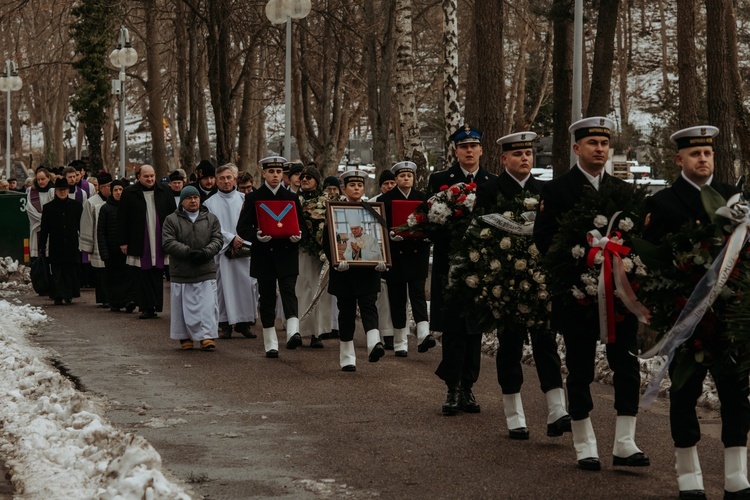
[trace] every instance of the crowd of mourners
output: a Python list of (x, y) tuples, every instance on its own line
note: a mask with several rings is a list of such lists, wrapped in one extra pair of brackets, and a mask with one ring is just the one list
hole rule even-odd
[[(180, 168), (158, 180), (152, 165), (139, 166), (132, 183), (103, 172), (91, 179), (82, 160), (53, 171), (41, 166), (26, 187), (32, 257), (45, 259), (50, 271), (49, 295), (56, 305), (70, 304), (85, 286), (95, 288), (96, 302), (114, 312), (140, 312), (140, 319), (158, 318), (163, 309), (164, 280), (169, 281), (170, 335), (185, 350), (215, 350), (217, 339), (229, 339), (234, 333), (256, 339), (253, 327), (259, 320), (265, 357), (279, 358), (278, 323), (285, 324), (285, 349), (303, 346), (303, 334), (312, 348), (323, 348), (325, 339), (338, 339), (340, 370), (353, 373), (358, 368), (354, 340), (357, 311), (366, 337), (366, 360), (376, 362), (390, 350), (398, 357), (409, 357), (410, 309), (418, 354), (437, 346), (434, 332), (440, 332), (442, 358), (436, 372), (448, 389), (441, 413), (448, 416), (482, 411), (471, 389), (480, 374), (482, 333), (475, 318), (468, 317), (446, 296), (445, 285), (451, 269), (450, 237), (414, 238), (397, 231), (398, 208), (405, 202), (420, 203), (452, 186), (476, 186), (476, 208), (490, 212), (499, 198), (511, 199), (526, 191), (540, 196), (532, 237), (540, 253), (547, 254), (564, 216), (575, 209), (586, 191), (622, 181), (604, 172), (613, 123), (605, 117), (590, 117), (570, 126), (578, 161), (569, 172), (545, 184), (532, 176), (534, 132), (524, 130), (499, 139), (503, 172), (496, 176), (480, 165), (483, 135), (466, 124), (451, 135), (457, 160), (450, 168), (430, 175), (426, 192), (415, 189), (416, 164), (406, 160), (395, 164), (378, 178), (380, 194), (367, 200), (368, 173), (356, 169), (322, 180), (319, 168), (271, 156), (260, 161), (261, 183), (255, 187), (252, 176), (229, 163), (217, 167), (209, 159), (198, 163), (191, 183)], [(577, 307), (562, 307), (560, 297), (553, 297), (549, 334), (531, 336), (523, 329), (505, 329), (500, 337), (496, 363), (509, 439), (530, 439), (521, 397), (523, 344), (530, 340), (538, 374), (547, 403), (547, 437), (559, 437), (571, 432), (578, 467), (593, 472), (602, 468), (590, 413), (594, 406), (590, 390), (601, 323)], [(656, 242), (688, 221), (708, 221), (700, 196), (701, 186), (709, 185), (728, 198), (738, 190), (713, 178), (713, 140), (719, 129), (702, 125), (674, 133), (680, 177), (648, 200), (645, 237)], [(613, 467), (646, 467), (651, 459), (634, 443), (641, 385), (634, 317), (625, 317), (616, 324), (616, 340), (606, 344), (607, 361), (614, 373), (615, 440), (612, 453)], [(725, 498), (750, 499), (746, 443), (750, 420), (747, 362), (713, 374), (722, 406), (722, 440), (725, 446)], [(699, 366), (685, 383), (670, 392), (671, 423), (680, 498), (706, 498), (697, 450), (700, 432), (695, 408), (707, 370)], [(319, 217), (320, 227), (311, 215), (335, 202), (363, 210), (346, 216), (345, 224)], [(565, 344), (567, 373), (564, 387), (556, 335), (561, 334)], [(301, 250), (312, 238), (320, 245), (320, 254)], [(383, 228), (378, 238), (371, 234), (373, 220)], [(428, 276), (430, 282), (430, 303), (425, 299)], [(384, 212), (373, 210), (375, 201)]]

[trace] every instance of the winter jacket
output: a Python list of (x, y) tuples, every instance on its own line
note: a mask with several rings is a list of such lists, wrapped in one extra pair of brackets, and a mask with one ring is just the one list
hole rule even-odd
[[(142, 257), (143, 252), (146, 227), (147, 208), (144, 193), (144, 189), (140, 183), (136, 183), (124, 189), (120, 201), (118, 213), (118, 241), (120, 245), (127, 245), (128, 256)], [(154, 187), (154, 203), (159, 225), (163, 228), (165, 218), (175, 210), (175, 202), (170, 189), (169, 193), (157, 183)]]
[(98, 246), (101, 257), (105, 262), (112, 259), (125, 261), (125, 256), (120, 250), (117, 233), (117, 218), (119, 203), (111, 195), (100, 210), (97, 222), (97, 232)]
[[(196, 283), (216, 278), (216, 268), (213, 257), (218, 254), (223, 245), (223, 240), (220, 223), (217, 217), (208, 211), (206, 207), (201, 206), (196, 221), (192, 222), (187, 213), (182, 207), (167, 217), (163, 225), (162, 239), (164, 252), (170, 255), (170, 273), (171, 281), (175, 283)], [(199, 262), (191, 259), (189, 255), (191, 250), (199, 250), (204, 254)]]
[(80, 220), (82, 212), (82, 205), (68, 198), (63, 200), (55, 198), (46, 205), (42, 213), (39, 241), (39, 254), (44, 254), (49, 240), (48, 261), (53, 264), (72, 264), (81, 262), (81, 255), (78, 247)]

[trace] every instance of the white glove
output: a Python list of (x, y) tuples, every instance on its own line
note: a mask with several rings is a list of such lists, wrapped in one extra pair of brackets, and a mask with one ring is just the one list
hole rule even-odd
[(294, 243), (298, 243), (301, 239), (301, 231), (298, 235), (294, 235), (290, 237), (290, 242)]
[(337, 265), (335, 269), (340, 272), (347, 271), (349, 268), (349, 263), (346, 261), (342, 261)]
[(380, 272), (385, 272), (387, 269), (386, 263), (382, 261), (380, 263), (379, 261), (375, 267), (375, 271)]
[(390, 231), (389, 234), (389, 236), (392, 241), (399, 242), (404, 240), (403, 236), (397, 235), (394, 231)]
[(266, 243), (270, 241), (271, 241), (272, 237), (269, 235), (263, 235), (262, 231), (258, 229), (257, 234), (257, 240), (262, 243)]

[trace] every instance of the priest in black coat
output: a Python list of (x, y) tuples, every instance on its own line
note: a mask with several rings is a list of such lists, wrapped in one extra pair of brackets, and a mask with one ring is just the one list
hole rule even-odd
[(56, 305), (70, 304), (75, 297), (80, 297), (80, 284), (79, 269), (81, 258), (81, 254), (79, 250), (79, 237), (80, 221), (83, 209), (81, 204), (68, 197), (69, 191), (69, 186), (65, 178), (60, 178), (55, 181), (55, 188), (54, 199), (47, 204), (42, 214), (39, 238), (39, 255), (46, 255), (47, 244), (49, 240), (49, 248), (48, 261), (51, 267), (52, 283), (50, 290), (50, 295)]
[[(477, 208), (488, 214), (500, 199), (512, 200), (523, 192), (538, 195), (544, 183), (530, 175), (533, 164), (533, 141), (538, 134), (527, 131), (504, 136), (496, 142), (502, 146), (501, 160), (505, 171), (499, 176), (477, 188)], [(507, 322), (498, 340), (499, 344), (496, 356), (497, 377), (503, 394), (503, 406), (510, 438), (524, 440), (530, 438), (520, 392), (523, 381), (523, 372), (521, 364), (524, 343), (528, 336), (528, 330), (514, 328), (511, 322)], [(536, 369), (548, 405), (547, 436), (556, 437), (571, 431), (570, 417), (567, 412), (565, 394), (562, 383), (561, 362), (557, 348), (556, 335), (553, 331), (535, 332), (530, 337)]]
[[(750, 389), (748, 385), (750, 366), (746, 360), (733, 356), (730, 362), (715, 363), (709, 366), (697, 362), (689, 378), (679, 387), (670, 389), (670, 427), (676, 450), (676, 466), (680, 498), (706, 498), (696, 445), (702, 436), (696, 410), (697, 401), (702, 391), (705, 377), (709, 371), (715, 382), (721, 406), (722, 433), (721, 438), (725, 448), (725, 498), (750, 498), (750, 486), (747, 475), (747, 436), (750, 429)], [(713, 139), (720, 132), (716, 127), (704, 125), (681, 130), (670, 136), (678, 148), (676, 163), (681, 169), (680, 175), (669, 188), (659, 191), (647, 200), (647, 213), (644, 231), (645, 238), (657, 244), (664, 236), (679, 230), (686, 223), (710, 224), (710, 219), (701, 200), (701, 188), (708, 184), (727, 200), (739, 191), (736, 187), (720, 183), (714, 177), (714, 162)], [(670, 375), (675, 365), (674, 361), (670, 367)], [(695, 330), (703, 328), (700, 322)], [(719, 321), (719, 328), (726, 327)]]
[[(258, 280), (259, 300), (259, 309), (263, 330), (264, 346), (267, 358), (278, 358), (278, 340), (275, 326), (277, 293), (276, 295), (277, 282), (286, 321), (286, 349), (295, 349), (303, 343), (299, 332), (298, 303), (295, 291), (296, 283), (299, 272), (299, 242), (306, 231), (306, 226), (302, 217), (302, 209), (298, 195), (282, 187), (283, 166), (287, 161), (284, 157), (272, 156), (260, 160), (264, 181), (260, 188), (247, 194), (237, 226), (237, 235), (251, 243), (250, 275)], [(269, 200), (294, 201), (300, 234), (285, 238), (274, 238), (260, 229), (256, 209), (256, 202)]]
[[(417, 327), (418, 352), (426, 352), (437, 344), (430, 333), (425, 289), (429, 266), (430, 243), (422, 239), (405, 238), (390, 230), (392, 268), (385, 275), (392, 321), (394, 329), (394, 344), (395, 356), (406, 357), (408, 352), (407, 298), (411, 303), (413, 317)], [(421, 202), (426, 199), (425, 194), (412, 188), (417, 165), (409, 160), (393, 164), (391, 171), (395, 178), (396, 186), (379, 197), (379, 201), (384, 203), (388, 228), (394, 228), (393, 207), (395, 201), (414, 201)]]
[[(589, 414), (594, 407), (589, 385), (594, 381), (596, 346), (599, 336), (599, 319), (597, 314), (587, 316), (581, 306), (565, 306), (559, 297), (552, 297), (552, 327), (562, 333), (566, 346), (567, 384), (573, 440), (580, 469), (597, 471), (601, 469), (596, 440)], [(574, 151), (578, 156), (578, 162), (566, 174), (545, 183), (541, 191), (540, 207), (534, 226), (534, 240), (542, 254), (547, 253), (557, 232), (560, 218), (575, 207), (586, 189), (599, 189), (604, 183), (625, 182), (606, 173), (604, 167), (609, 158), (609, 142), (614, 123), (605, 117), (591, 117), (572, 124), (569, 130), (575, 136)], [(614, 404), (617, 414), (613, 460), (614, 466), (646, 466), (650, 464), (648, 457), (636, 446), (634, 438), (640, 391), (640, 369), (637, 357), (637, 320), (633, 314), (626, 314), (624, 320), (616, 324), (616, 341), (606, 345), (607, 360), (614, 374)]]
[[(445, 235), (434, 237), (433, 258), (431, 282), (430, 329), (443, 332), (442, 341), (442, 360), (435, 373), (447, 384), (447, 396), (442, 408), (443, 415), (451, 416), (460, 412), (477, 413), (481, 410), (472, 393), (472, 388), (479, 375), (481, 360), (481, 341), (483, 332), (467, 319), (460, 308), (446, 303), (443, 293), (446, 288), (450, 265), (449, 254), (451, 241), (450, 234), (447, 230)], [(455, 145), (455, 153), (458, 161), (448, 169), (431, 175), (428, 182), (429, 196), (439, 192), (441, 188), (459, 183), (475, 183), (480, 185), (496, 177), (480, 166), (479, 162), (482, 155), (481, 133), (465, 124), (450, 137)]]

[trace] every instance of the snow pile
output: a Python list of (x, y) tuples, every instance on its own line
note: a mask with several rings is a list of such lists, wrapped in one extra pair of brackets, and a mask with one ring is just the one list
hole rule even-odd
[(167, 480), (161, 472), (161, 457), (143, 437), (120, 431), (100, 416), (95, 403), (74, 388), (73, 384), (45, 361), (49, 354), (46, 350), (30, 345), (25, 334), (47, 318), (40, 309), (29, 306), (14, 306), (0, 299), (0, 413), (0, 450), (10, 470), (9, 474), (18, 495), (34, 498), (167, 499), (186, 499), (190, 497), (183, 489)]
[(30, 267), (20, 265), (18, 261), (14, 260), (10, 257), (0, 257), (0, 297), (7, 297), (14, 296), (20, 293), (26, 293), (31, 291)]

